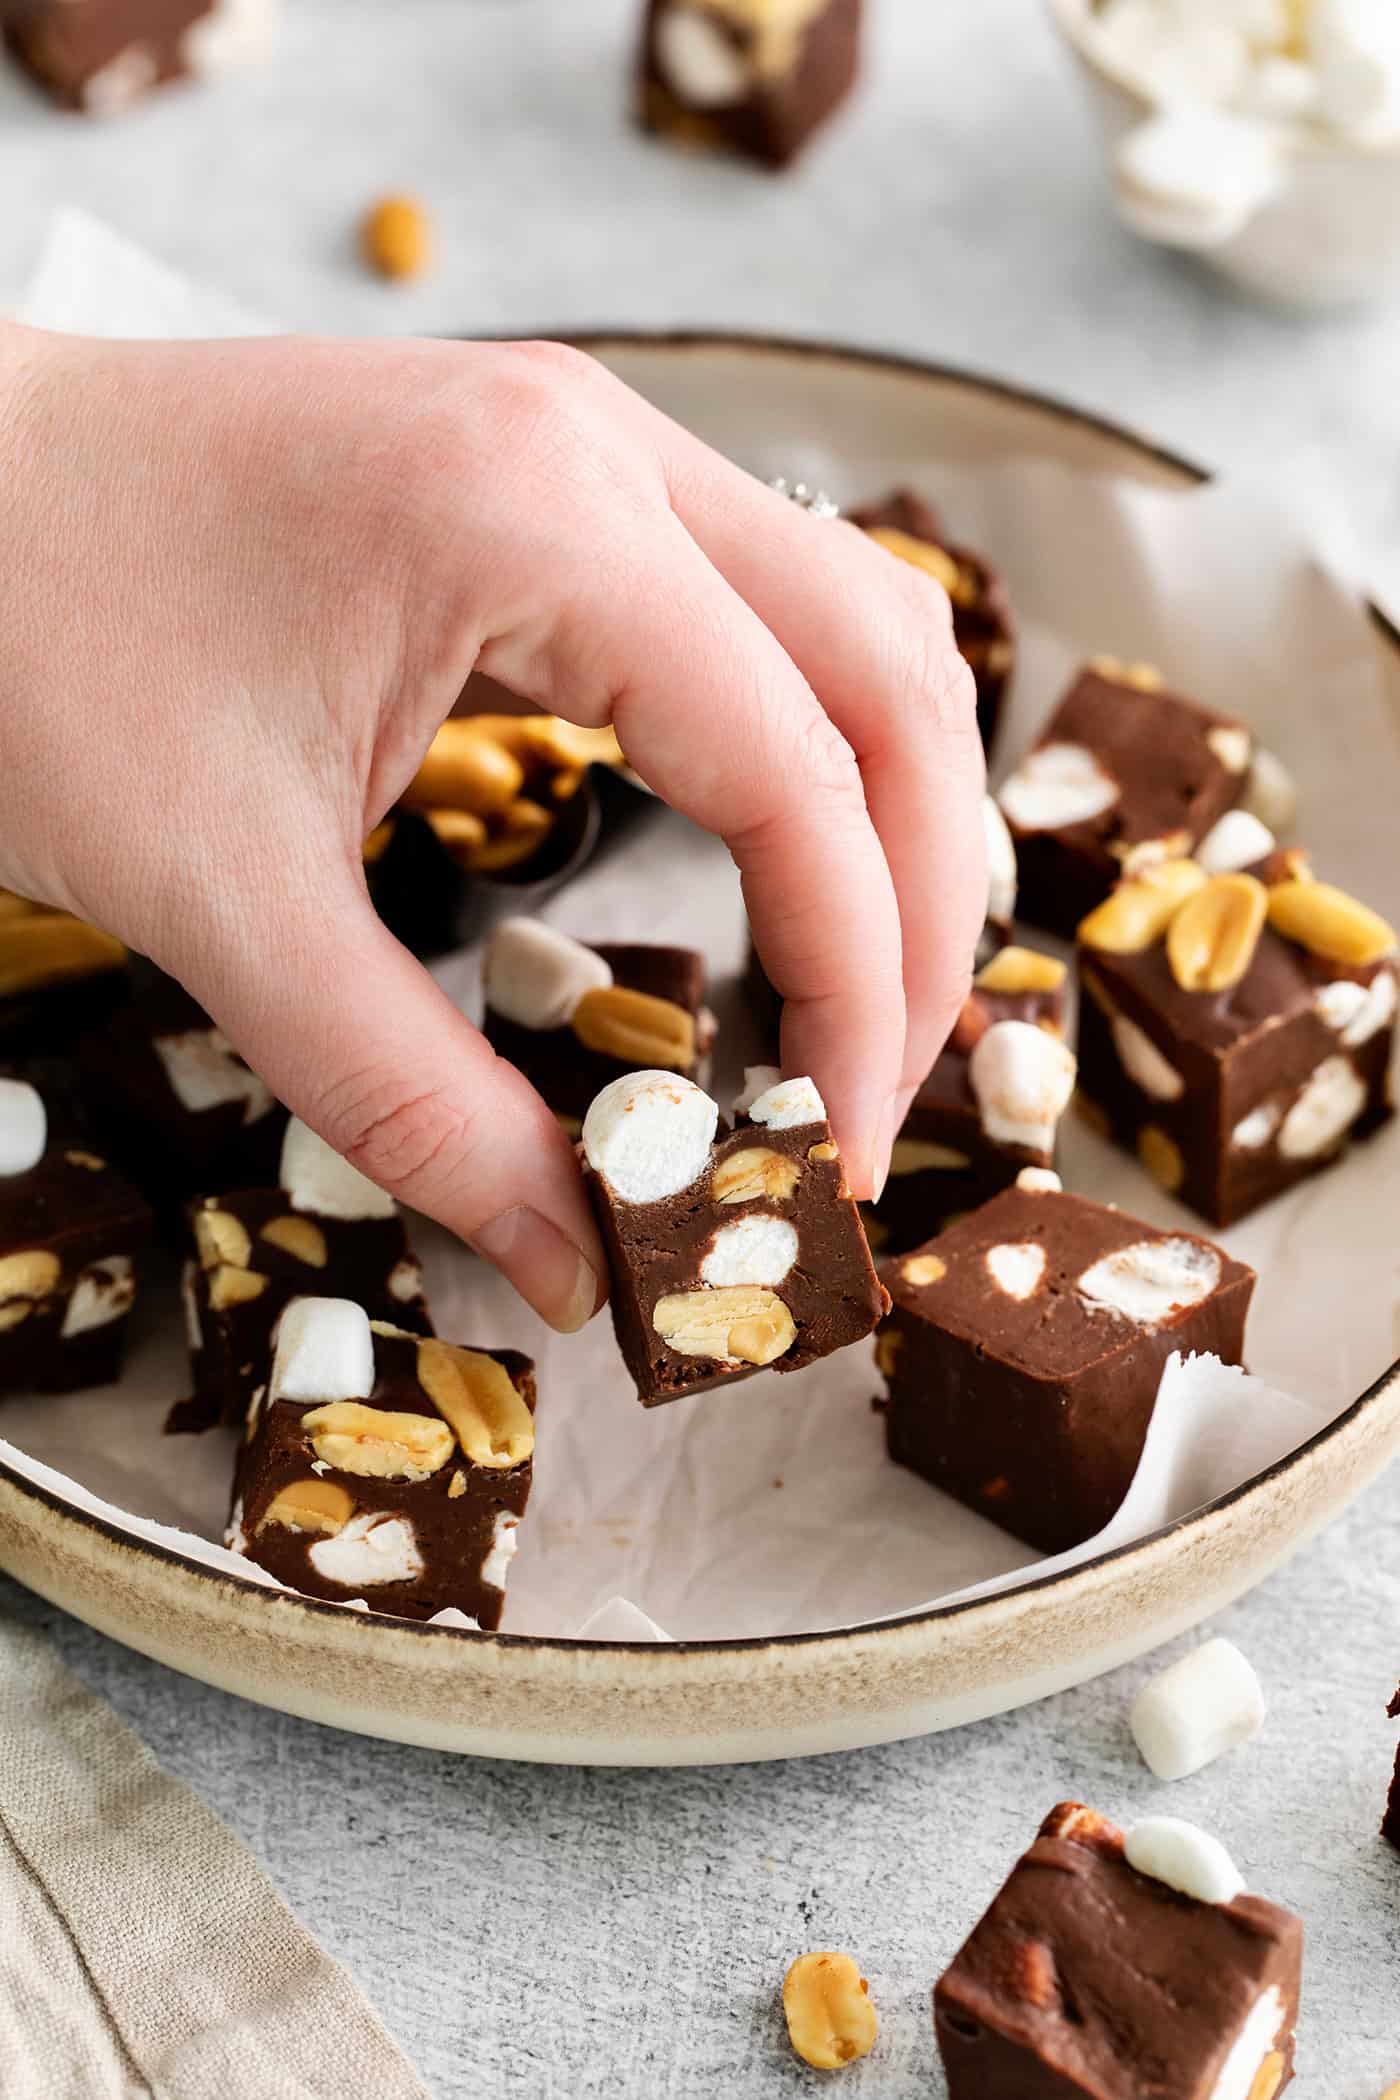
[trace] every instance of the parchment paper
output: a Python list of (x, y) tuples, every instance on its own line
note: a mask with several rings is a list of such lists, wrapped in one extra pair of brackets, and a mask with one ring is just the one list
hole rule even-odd
[[(1052, 1566), (887, 1460), (871, 1399), (879, 1383), (864, 1346), (788, 1378), (770, 1372), (698, 1400), (643, 1413), (623, 1377), (606, 1317), (577, 1338), (554, 1338), (487, 1268), (424, 1222), (415, 1228), (439, 1330), (452, 1339), (525, 1348), (538, 1360), (541, 1396), (535, 1490), (512, 1577), (505, 1627), (513, 1632), (623, 1639), (741, 1637), (861, 1623)], [(1013, 760), (1084, 656), (1103, 651), (1159, 663), (1175, 685), (1247, 717), (1296, 772), (1304, 791), (1299, 831), (1328, 877), (1400, 918), (1400, 858), (1395, 843), (1400, 729), (1384, 693), (1377, 642), (1351, 585), (1344, 543), (1315, 477), (1271, 493), (1228, 483), (1180, 496), (1087, 478), (1035, 460), (952, 470), (936, 456), (831, 457), (815, 432), (806, 456), (769, 457), (752, 438), (763, 404), (735, 404), (733, 451), (757, 471), (808, 475), (848, 502), (902, 477), (927, 489), (969, 543), (985, 546), (1005, 568), (1023, 627), (1022, 661), (1000, 750)], [(1400, 1353), (1400, 1128), (1392, 1126), (1329, 1172), (1220, 1237), (1261, 1272), (1248, 1341), (1253, 1378), (1205, 1360), (1169, 1368), (1139, 1479), (1110, 1531), (1075, 1557), (1142, 1535), (1247, 1479), (1333, 1419)], [(138, 1309), (139, 1339), (124, 1383), (110, 1392), (5, 1403), (0, 1457), (139, 1530), (147, 1519), (197, 1535), (160, 1539), (258, 1580), (258, 1570), (218, 1549), (234, 1451), (230, 1437), (162, 1438), (160, 1421), (187, 1381), (180, 1314), (166, 1277)], [(586, 940), (645, 938), (701, 946), (709, 960), (722, 1027), (715, 1090), (723, 1102), (754, 1052), (735, 984), (745, 942), (737, 879), (723, 848), (664, 810), (554, 899), (544, 916)], [(70, 213), (50, 249), (27, 319), (122, 334), (212, 334), (260, 327), (160, 270), (143, 291), (143, 258)], [(1067, 1184), (1165, 1227), (1200, 1228), (1135, 1165), (1070, 1117), (1060, 1162)], [(477, 958), (464, 953), (435, 972), (468, 1012), (477, 1012)]]

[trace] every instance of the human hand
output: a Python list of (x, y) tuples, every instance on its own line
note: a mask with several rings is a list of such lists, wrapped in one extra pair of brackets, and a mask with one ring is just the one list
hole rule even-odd
[(402, 792), (472, 669), (580, 725), (613, 721), (632, 765), (658, 794), (730, 844), (766, 972), (785, 999), (784, 1066), (818, 1080), (858, 1195), (882, 1182), (894, 1133), (961, 1005), (985, 901), (976, 704), (939, 587), (845, 526), (813, 520), (665, 419), (581, 354), (549, 345), (354, 344), (297, 339), (215, 344), (114, 344), (0, 328), (0, 514), (8, 573), (0, 658), (0, 883), (95, 920), (178, 976), (280, 1097), (371, 1178), (470, 1241), (557, 1327), (575, 1328), (602, 1302), (602, 1257), (570, 1146), (532, 1088), (489, 1047), (375, 917), (364, 883), (360, 842)]

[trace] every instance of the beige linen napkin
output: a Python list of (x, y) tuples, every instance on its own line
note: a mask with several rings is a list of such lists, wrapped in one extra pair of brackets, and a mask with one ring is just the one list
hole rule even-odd
[(167, 1775), (113, 1712), (54, 1660), (42, 1640), (0, 1622), (0, 2094), (7, 2100), (428, 2100), (423, 2087), (349, 1978), (296, 1922), (245, 1847), (190, 1791)]

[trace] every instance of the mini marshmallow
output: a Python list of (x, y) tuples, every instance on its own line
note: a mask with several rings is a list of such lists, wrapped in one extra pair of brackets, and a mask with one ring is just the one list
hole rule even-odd
[(391, 1271), (388, 1278), (388, 1291), (399, 1303), (410, 1303), (421, 1294), (423, 1282), (422, 1267), (416, 1256), (409, 1255), (399, 1260)]
[(293, 1209), (327, 1217), (350, 1219), (393, 1216), (397, 1213), (394, 1199), (346, 1161), (311, 1128), (294, 1116), (289, 1122), (282, 1148), (279, 1179)]
[(985, 1265), (998, 1289), (1015, 1300), (1025, 1301), (1035, 1293), (1043, 1277), (1047, 1260), (1045, 1248), (1037, 1241), (999, 1244), (988, 1249), (984, 1257)]
[[(1277, 150), (1266, 128), (1222, 109), (1185, 102), (1165, 109), (1125, 134), (1115, 154), (1121, 208), (1128, 223), (1151, 239), (1191, 246), (1207, 246), (1222, 242), (1239, 230), (1277, 187), (1280, 164)], [(1232, 770), (1244, 771), (1249, 762), (1248, 750)]]
[(1231, 1134), (1231, 1145), (1244, 1150), (1260, 1150), (1271, 1141), (1282, 1119), (1282, 1107), (1277, 1101), (1263, 1104), (1240, 1120), (1234, 1127)]
[(826, 1120), (826, 1111), (822, 1099), (810, 1077), (802, 1077), (777, 1082), (752, 1101), (747, 1112), (751, 1122), (776, 1130), (798, 1127)]
[(1207, 744), (1222, 765), (1231, 773), (1246, 774), (1250, 767), (1254, 746), (1253, 736), (1246, 728), (1232, 725), (1220, 725), (1208, 731), (1206, 737)]
[(799, 1235), (790, 1221), (770, 1214), (752, 1213), (716, 1231), (699, 1269), (703, 1284), (717, 1288), (742, 1285), (776, 1286), (784, 1280), (798, 1257)]
[(487, 1005), (509, 1021), (532, 1030), (553, 1030), (568, 1024), (585, 992), (613, 984), (613, 973), (606, 961), (592, 950), (540, 921), (521, 917), (499, 923), (487, 944), (483, 962), (483, 988)]
[(1188, 1822), (1173, 1817), (1151, 1817), (1132, 1824), (1124, 1833), (1124, 1855), (1133, 1869), (1199, 1902), (1224, 1905), (1233, 1902), (1247, 1887), (1221, 1841)]
[(1394, 1018), (1397, 1002), (1397, 984), (1393, 971), (1383, 969), (1367, 986), (1348, 980), (1338, 980), (1320, 987), (1313, 1004), (1326, 1025), (1337, 1032), (1343, 1045), (1354, 1048), (1368, 1041)]
[(519, 1516), (501, 1510), (496, 1516), (491, 1545), (482, 1563), (480, 1572), (482, 1583), (505, 1590), (510, 1564), (518, 1549)]
[(1059, 1174), (1052, 1169), (1029, 1166), (1021, 1169), (1016, 1178), (1015, 1186), (1027, 1192), (1036, 1193), (1062, 1193), (1063, 1183)]
[(16, 1176), (32, 1171), (43, 1157), (47, 1144), (47, 1116), (42, 1097), (32, 1085), (15, 1079), (0, 1079), (0, 1177)]
[(1184, 1078), (1138, 1025), (1122, 1014), (1114, 1014), (1110, 1023), (1114, 1043), (1124, 1069), (1137, 1085), (1155, 1101), (1173, 1101), (1181, 1098), (1185, 1089)]
[(969, 1061), (969, 1080), (978, 1102), (982, 1127), (994, 1143), (1046, 1150), (1052, 1146), (1057, 1123), (1073, 1092), (1077, 1068), (1074, 1056), (1061, 1041), (1035, 1025), (1015, 1019), (994, 1023), (977, 1042)]
[(1197, 848), (1194, 857), (1198, 865), (1210, 876), (1241, 871), (1263, 860), (1275, 850), (1277, 842), (1274, 833), (1247, 809), (1235, 808), (1225, 813), (1207, 833)]
[(733, 1112), (736, 1117), (749, 1114), (754, 1102), (780, 1083), (782, 1076), (780, 1068), (766, 1065), (745, 1068), (745, 1085), (733, 1101)]
[(1289, 1159), (1309, 1159), (1323, 1155), (1338, 1143), (1364, 1109), (1368, 1097), (1366, 1088), (1349, 1057), (1333, 1056), (1323, 1061), (1311, 1075), (1281, 1124), (1278, 1140), (1279, 1151)]
[(1155, 1327), (1172, 1314), (1193, 1307), (1208, 1298), (1218, 1285), (1221, 1265), (1218, 1253), (1211, 1247), (1186, 1238), (1171, 1238), (1161, 1241), (1139, 1241), (1102, 1258), (1079, 1277), (1077, 1289), (1090, 1310), (1103, 1311), (1145, 1327)]
[(194, 1114), (227, 1104), (243, 1103), (242, 1125), (249, 1126), (275, 1108), (274, 1096), (261, 1079), (243, 1062), (227, 1038), (217, 1029), (200, 1028), (173, 1035), (153, 1037), (152, 1045), (165, 1070), (171, 1088), (180, 1104)]
[(1291, 828), (1297, 816), (1298, 796), (1296, 782), (1287, 767), (1272, 751), (1256, 746), (1242, 797), (1237, 809), (1257, 818), (1277, 836)]
[(1208, 2100), (1253, 2100), (1257, 2094), (1268, 2091), (1270, 2082), (1278, 2090), (1278, 2080), (1261, 2076), (1284, 2028), (1287, 2009), (1278, 1988), (1271, 1987), (1257, 1998), (1218, 2076)]
[(1400, 18), (1392, 0), (1316, 0), (1309, 24), (1309, 53), (1317, 70), (1319, 109), (1323, 120), (1337, 129), (1370, 142), (1391, 138), (1400, 128)]
[(722, 108), (744, 102), (750, 90), (750, 74), (741, 49), (725, 35), (718, 24), (688, 7), (673, 4), (657, 20), (653, 45), (656, 66), (681, 102), (692, 109)]
[(1015, 848), (1004, 816), (996, 800), (989, 794), (983, 797), (983, 818), (988, 877), (987, 919), (997, 925), (1010, 925), (1014, 918), (1017, 898), (1018, 876)]
[(61, 1339), (67, 1339), (112, 1323), (129, 1313), (135, 1298), (135, 1279), (132, 1259), (126, 1256), (113, 1256), (92, 1264), (79, 1274), (67, 1304), (61, 1329)]
[(602, 1089), (590, 1106), (583, 1123), (582, 1140), (587, 1163), (623, 1202), (640, 1203), (659, 1201), (689, 1188), (708, 1164), (718, 1122), (718, 1105), (697, 1086), (677, 1074), (654, 1070), (624, 1074)]
[(425, 1622), (429, 1625), (479, 1633), (483, 1630), (479, 1621), (462, 1612), (457, 1607), (446, 1607), (433, 1615)]
[(1226, 102), (1237, 93), (1249, 70), (1251, 32), (1241, 27), (1241, 18), (1257, 22), (1259, 11), (1253, 0), (1213, 0), (1209, 10), (1180, 5), (1163, 6), (1160, 0), (1112, 0), (1096, 17), (1098, 40), (1106, 58), (1131, 71), (1145, 92), (1161, 103), (1184, 101)]
[(370, 1511), (352, 1518), (336, 1535), (318, 1540), (308, 1548), (308, 1561), (322, 1578), (352, 1591), (384, 1584), (416, 1581), (424, 1572), (413, 1526), (407, 1519)]
[(1233, 1643), (1217, 1637), (1200, 1646), (1155, 1677), (1138, 1695), (1130, 1711), (1129, 1726), (1143, 1759), (1157, 1778), (1170, 1782), (1188, 1777), (1254, 1737), (1263, 1725), (1265, 1706), (1262, 1689), (1253, 1667)]
[(1056, 830), (1096, 817), (1113, 807), (1119, 799), (1119, 786), (1087, 748), (1069, 743), (1051, 743), (1029, 753), (1002, 787), (998, 799), (1005, 816), (1019, 829), (1027, 832)]
[(621, 1596), (614, 1596), (601, 1605), (584, 1620), (572, 1637), (576, 1639), (615, 1642), (657, 1644), (669, 1642), (672, 1637), (642, 1610)]
[(373, 1340), (368, 1316), (361, 1307), (348, 1299), (303, 1297), (291, 1301), (280, 1316), (271, 1381), (271, 1400), (312, 1401), (367, 1400), (373, 1390), (375, 1375)]
[(188, 70), (198, 77), (208, 77), (238, 66), (260, 62), (270, 54), (276, 42), (281, 0), (214, 0), (210, 8), (187, 27), (180, 40), (181, 57)]

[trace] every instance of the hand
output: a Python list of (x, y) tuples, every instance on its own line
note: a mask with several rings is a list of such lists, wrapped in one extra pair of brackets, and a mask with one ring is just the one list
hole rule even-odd
[(498, 1265), (546, 1318), (565, 1330), (583, 1323), (604, 1296), (602, 1256), (570, 1148), (536, 1094), (485, 1043), (378, 921), (364, 889), (360, 841), (402, 792), (473, 667), (577, 724), (614, 723), (631, 762), (656, 792), (730, 844), (765, 967), (785, 1001), (784, 1068), (816, 1077), (859, 1194), (882, 1182), (894, 1133), (961, 1004), (984, 903), (978, 742), (971, 680), (954, 651), (948, 606), (934, 583), (844, 526), (813, 520), (681, 431), (579, 353), (548, 345), (347, 344), (296, 339), (204, 345), (102, 343), (0, 328), (0, 520), (7, 570), (0, 662), (0, 883), (95, 920), (178, 976), (281, 1098), (375, 1181), (453, 1229)]

